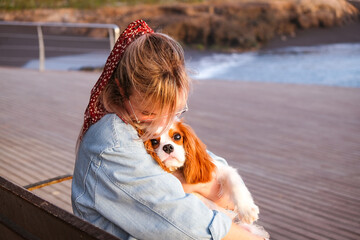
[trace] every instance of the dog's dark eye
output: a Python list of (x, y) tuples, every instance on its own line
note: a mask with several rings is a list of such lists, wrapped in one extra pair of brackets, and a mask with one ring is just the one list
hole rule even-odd
[(156, 139), (151, 139), (151, 142), (152, 146), (157, 146), (159, 143), (160, 142)]
[(175, 141), (176, 140), (180, 140), (181, 139), (181, 135), (179, 133), (175, 133), (173, 137)]

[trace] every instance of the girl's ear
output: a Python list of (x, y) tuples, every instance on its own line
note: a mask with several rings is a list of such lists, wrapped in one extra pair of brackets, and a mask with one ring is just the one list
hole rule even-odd
[(179, 122), (178, 125), (179, 130), (183, 133), (184, 143), (183, 145), (185, 150), (186, 158), (183, 169), (183, 172), (186, 182), (190, 184), (203, 183), (208, 182), (213, 178), (212, 174), (215, 169), (215, 165), (206, 150), (206, 146), (196, 135), (189, 125)]

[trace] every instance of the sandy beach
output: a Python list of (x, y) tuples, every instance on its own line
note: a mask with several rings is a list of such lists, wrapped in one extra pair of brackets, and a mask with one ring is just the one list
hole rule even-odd
[[(229, 163), (239, 170), (261, 210), (260, 223), (270, 232), (272, 239), (281, 240), (295, 239), (300, 240), (318, 239), (356, 240), (360, 234), (359, 174), (360, 118), (360, 88), (350, 88), (288, 84), (217, 81), (196, 81), (189, 102), (189, 110), (184, 119), (192, 126), (211, 151), (227, 159)], [(0, 175), (20, 185), (24, 185), (57, 176), (72, 173), (74, 162), (74, 150), (76, 138), (82, 122), (83, 112), (86, 106), (91, 88), (98, 77), (100, 73), (46, 71), (40, 72), (33, 70), (0, 67), (2, 77), (0, 91), (0, 160), (1, 164)], [(70, 181), (35, 190), (36, 194), (71, 212), (70, 197)]]

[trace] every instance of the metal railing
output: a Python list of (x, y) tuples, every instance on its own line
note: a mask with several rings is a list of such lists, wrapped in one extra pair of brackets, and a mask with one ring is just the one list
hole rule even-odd
[(0, 25), (11, 26), (21, 26), (36, 27), (37, 31), (38, 44), (39, 48), (39, 71), (45, 71), (45, 48), (43, 31), (43, 27), (47, 27), (76, 28), (88, 28), (107, 29), (108, 31), (109, 40), (110, 46), (110, 50), (112, 49), (116, 41), (120, 34), (120, 30), (118, 26), (114, 24), (108, 24), (86, 23), (68, 23), (46, 22), (18, 22), (14, 21), (10, 22), (4, 22), (0, 22)]

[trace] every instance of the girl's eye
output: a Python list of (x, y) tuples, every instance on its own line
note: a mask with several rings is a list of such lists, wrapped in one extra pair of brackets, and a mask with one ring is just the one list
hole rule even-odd
[(180, 140), (181, 139), (181, 135), (179, 133), (175, 133), (173, 137), (175, 141), (176, 140)]
[(146, 112), (148, 111), (144, 111), (143, 110), (142, 115), (147, 116), (152, 116), (156, 114), (148, 112)]
[(155, 146), (159, 144), (159, 141), (156, 139), (151, 139), (151, 143), (154, 147)]

